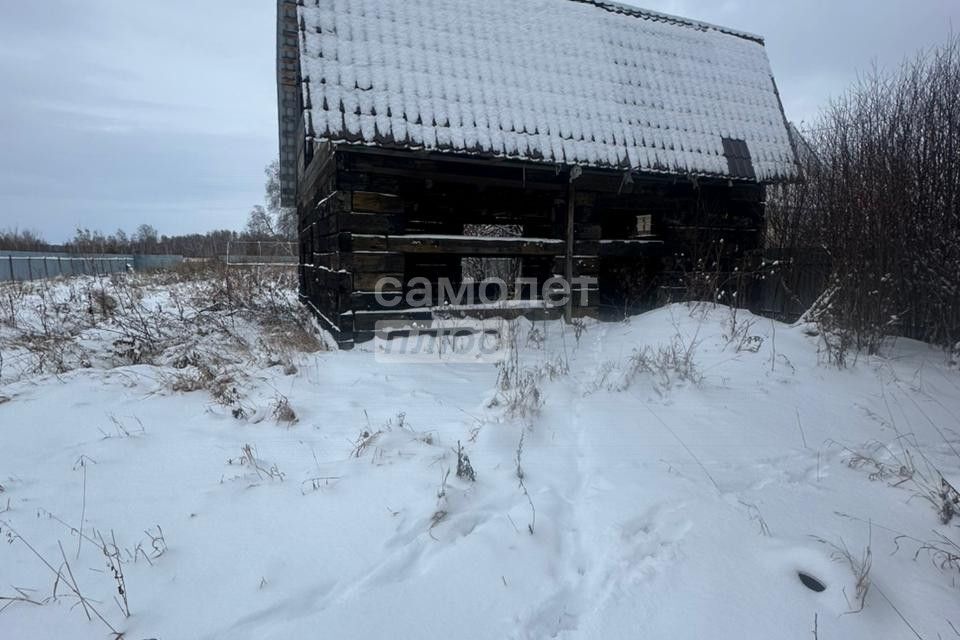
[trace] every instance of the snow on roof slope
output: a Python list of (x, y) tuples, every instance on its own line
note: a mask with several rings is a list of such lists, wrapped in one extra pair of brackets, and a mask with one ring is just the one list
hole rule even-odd
[(701, 29), (711, 29), (745, 38), (754, 40), (762, 44), (764, 40), (762, 36), (748, 32), (671, 14), (651, 10), (625, 4), (603, 0), (571, 0), (597, 6), (606, 10), (648, 19), (670, 22)]
[[(680, 18), (592, 0), (309, 0), (300, 8), (301, 62), (307, 112), (307, 134), (321, 140), (480, 154), (564, 164), (777, 181), (795, 176), (795, 157), (764, 46), (759, 37)], [(729, 164), (724, 154), (723, 138), (746, 141), (755, 175)]]

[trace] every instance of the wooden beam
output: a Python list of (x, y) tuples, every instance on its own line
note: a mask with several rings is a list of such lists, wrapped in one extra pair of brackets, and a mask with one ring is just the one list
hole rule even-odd
[(563, 254), (565, 245), (563, 240), (547, 238), (501, 237), (496, 238), (455, 235), (414, 234), (402, 235), (369, 235), (354, 234), (352, 238), (354, 251), (386, 251), (415, 254), (457, 254), (466, 257), (489, 256), (553, 256)]
[[(421, 164), (418, 168), (423, 169), (423, 162), (451, 166), (459, 165), (464, 168), (457, 170), (477, 177), (478, 172), (514, 169), (516, 178), (493, 181), (520, 183), (527, 188), (546, 188), (559, 190), (563, 188), (562, 180), (550, 180), (549, 183), (523, 180), (523, 173), (548, 172), (558, 176), (564, 175), (560, 165), (552, 161), (529, 159), (513, 159), (484, 153), (420, 150), (406, 148), (400, 145), (385, 144), (374, 146), (346, 142), (335, 145), (338, 151), (357, 156), (389, 158)], [(752, 187), (761, 186), (756, 180), (692, 173), (641, 171), (629, 170), (635, 185), (674, 183), (690, 184), (691, 179), (696, 178), (699, 185), (726, 187), (733, 185)], [(587, 190), (621, 193), (624, 167), (582, 167), (583, 177)], [(361, 167), (352, 167), (355, 171)]]

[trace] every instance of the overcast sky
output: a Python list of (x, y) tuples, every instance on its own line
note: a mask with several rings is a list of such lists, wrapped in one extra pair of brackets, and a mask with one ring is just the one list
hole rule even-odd
[[(263, 167), (277, 155), (274, 62), (275, 0), (50, 0), (38, 1), (0, 0), (0, 227), (39, 230), (49, 241), (63, 241), (79, 226), (111, 232), (148, 222), (166, 234), (242, 227), (250, 207), (263, 201)], [(921, 48), (943, 42), (960, 23), (960, 3), (955, 0), (647, 0), (628, 3), (763, 34), (789, 119), (809, 122), (832, 95), (836, 95), (874, 61), (887, 68)]]

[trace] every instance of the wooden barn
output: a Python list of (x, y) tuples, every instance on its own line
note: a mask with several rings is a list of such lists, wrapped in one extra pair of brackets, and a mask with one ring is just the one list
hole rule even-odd
[[(278, 94), (283, 204), (299, 210), (301, 296), (344, 347), (371, 339), (380, 320), (428, 320), (436, 313), (562, 313), (543, 298), (545, 289), (564, 281), (573, 291), (566, 313), (607, 317), (667, 299), (686, 285), (682, 273), (726, 269), (757, 252), (763, 240), (765, 187), (795, 178), (798, 164), (762, 37), (700, 22), (595, 0), (278, 0)], [(508, 303), (450, 305), (441, 283), (469, 284), (479, 262), (516, 275), (529, 286), (509, 284)], [(435, 284), (428, 306), (403, 294), (424, 281)]]

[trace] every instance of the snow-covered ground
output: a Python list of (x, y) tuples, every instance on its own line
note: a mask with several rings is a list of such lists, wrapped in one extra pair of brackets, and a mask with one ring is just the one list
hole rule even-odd
[[(225, 292), (220, 282), (131, 277), (114, 284), (82, 278), (30, 290), (0, 289), (0, 499), (0, 598), (0, 638), (108, 638), (113, 628), (128, 638), (575, 638), (852, 639), (956, 637), (960, 624), (957, 549), (959, 517), (941, 524), (938, 476), (960, 477), (960, 373), (941, 351), (904, 340), (843, 370), (829, 365), (811, 326), (792, 327), (721, 307), (676, 305), (616, 324), (513, 323), (514, 354), (501, 363), (384, 364), (370, 350), (323, 351), (303, 332), (291, 291)], [(458, 445), (468, 457), (476, 479), (458, 473)], [(827, 586), (817, 593), (800, 582), (803, 571)], [(122, 579), (130, 616), (126, 618), (117, 580)]]

